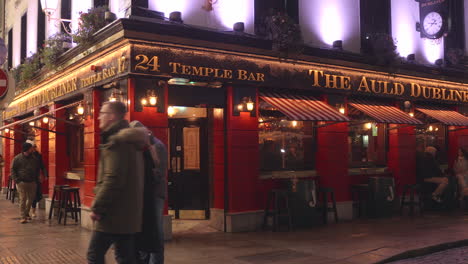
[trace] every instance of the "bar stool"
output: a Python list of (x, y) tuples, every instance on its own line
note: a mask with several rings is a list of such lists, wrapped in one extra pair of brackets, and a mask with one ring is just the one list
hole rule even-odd
[[(334, 188), (324, 187), (319, 187), (318, 190), (318, 194), (319, 198), (322, 202), (320, 208), (319, 206), (319, 210), (322, 210), (324, 224), (328, 224), (328, 212), (333, 212), (334, 214), (336, 224), (338, 221), (338, 217), (336, 203), (334, 192)], [(332, 207), (328, 207), (328, 196), (329, 194), (332, 202)]]
[[(273, 231), (277, 231), (279, 224), (280, 219), (284, 217), (288, 218), (288, 230), (292, 230), (292, 220), (289, 201), (289, 195), (287, 190), (271, 189), (268, 195), (267, 202), (265, 210), (263, 223), (262, 228), (265, 229), (267, 225), (268, 217), (273, 217)], [(269, 207), (273, 204), (273, 208)]]
[[(410, 210), (410, 215), (413, 216), (414, 208), (416, 206), (420, 207), (419, 208), (420, 215), (424, 214), (423, 213), (423, 197), (421, 187), (419, 184), (405, 184), (403, 188), (403, 190), (401, 198), (400, 211), (400, 215), (404, 214), (403, 213), (404, 206), (408, 206)], [(419, 196), (418, 197), (418, 201), (415, 201), (415, 195)], [(406, 201), (407, 195), (408, 193), (409, 195), (409, 201)]]
[(52, 217), (53, 212), (56, 208), (57, 211), (60, 207), (60, 206), (62, 199), (62, 188), (65, 188), (70, 186), (68, 185), (54, 185), (53, 194), (52, 196), (48, 219), (50, 220)]
[(67, 214), (70, 213), (73, 220), (74, 218), (76, 223), (77, 221), (78, 223), (78, 214), (81, 222), (81, 203), (79, 193), (79, 189), (81, 188), (75, 187), (66, 187), (61, 189), (62, 194), (62, 198), (61, 205), (59, 209), (59, 216), (58, 223), (61, 223), (62, 216), (64, 219), (64, 225), (66, 225), (67, 218)]
[(12, 178), (11, 179), (11, 175), (8, 179), (8, 183), (7, 187), (6, 198), (7, 200), (11, 200), (11, 201), (13, 204), (17, 193), (16, 185)]
[(368, 198), (369, 185), (367, 184), (355, 184), (351, 186), (351, 197), (353, 202), (352, 207), (357, 209), (357, 214), (360, 218), (363, 214), (364, 204), (367, 202)]

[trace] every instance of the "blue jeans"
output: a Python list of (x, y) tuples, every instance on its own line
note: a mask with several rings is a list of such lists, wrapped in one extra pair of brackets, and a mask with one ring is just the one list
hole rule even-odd
[(133, 264), (137, 263), (134, 249), (135, 239), (134, 234), (113, 234), (95, 231), (94, 231), (91, 239), (87, 254), (87, 259), (89, 264), (105, 264), (105, 255), (111, 245), (114, 244), (115, 250), (115, 256), (117, 263), (122, 264)]
[(164, 264), (164, 241), (163, 218), (163, 212), (165, 200), (158, 198), (155, 200), (156, 204), (156, 222), (154, 223), (157, 229), (158, 233), (157, 250), (156, 252), (149, 252), (139, 251), (140, 263), (149, 264)]

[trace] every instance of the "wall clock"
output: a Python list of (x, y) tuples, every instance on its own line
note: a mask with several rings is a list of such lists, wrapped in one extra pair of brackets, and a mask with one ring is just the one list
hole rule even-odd
[(448, 11), (447, 0), (417, 0), (419, 4), (420, 21), (416, 25), (416, 30), (420, 32), (422, 38), (437, 39), (443, 37), (447, 32), (447, 23), (448, 19), (447, 17)]

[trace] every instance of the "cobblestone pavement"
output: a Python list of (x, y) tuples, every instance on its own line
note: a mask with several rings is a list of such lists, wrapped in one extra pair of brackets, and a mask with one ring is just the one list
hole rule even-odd
[[(397, 216), (385, 219), (364, 219), (301, 230), (295, 230), (291, 232), (273, 232), (269, 231), (233, 234), (217, 232), (208, 226), (207, 221), (175, 221), (173, 239), (166, 244), (166, 264), (212, 264), (216, 263), (239, 264), (264, 264), (268, 263), (281, 264), (364, 264), (377, 262), (408, 250), (422, 248), (438, 244), (461, 240), (468, 238), (468, 216), (458, 212), (453, 214), (426, 214), (422, 217)], [(79, 264), (86, 263), (85, 256), (91, 233), (72, 221), (67, 226), (59, 225), (56, 220), (51, 221), (45, 220), (44, 210), (40, 211), (38, 218), (27, 224), (19, 224), (18, 207), (5, 200), (3, 194), (0, 198), (0, 264), (56, 264)], [(112, 251), (107, 254), (107, 264), (114, 263)]]
[(435, 253), (420, 257), (404, 260), (388, 263), (391, 264), (464, 264), (468, 263), (468, 247), (460, 247), (462, 248), (457, 248), (443, 251)]

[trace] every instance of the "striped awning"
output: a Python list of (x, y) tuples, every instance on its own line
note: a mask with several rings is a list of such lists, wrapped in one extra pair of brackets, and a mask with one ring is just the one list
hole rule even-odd
[(416, 110), (421, 112), (430, 117), (446, 125), (459, 126), (468, 126), (468, 117), (465, 116), (453, 110), (446, 109), (446, 108), (430, 106), (426, 106), (422, 107), (416, 107)]
[(311, 96), (297, 95), (285, 93), (265, 92), (260, 92), (259, 97), (276, 108), (290, 119), (300, 121), (325, 121), (346, 122), (350, 121), (349, 118), (339, 112), (327, 104)]
[(373, 119), (378, 123), (402, 124), (406, 124), (417, 125), (422, 124), (422, 122), (406, 113), (394, 106), (388, 104), (380, 103), (375, 102), (366, 100), (359, 99), (354, 99), (349, 101), (349, 105), (350, 105)]

